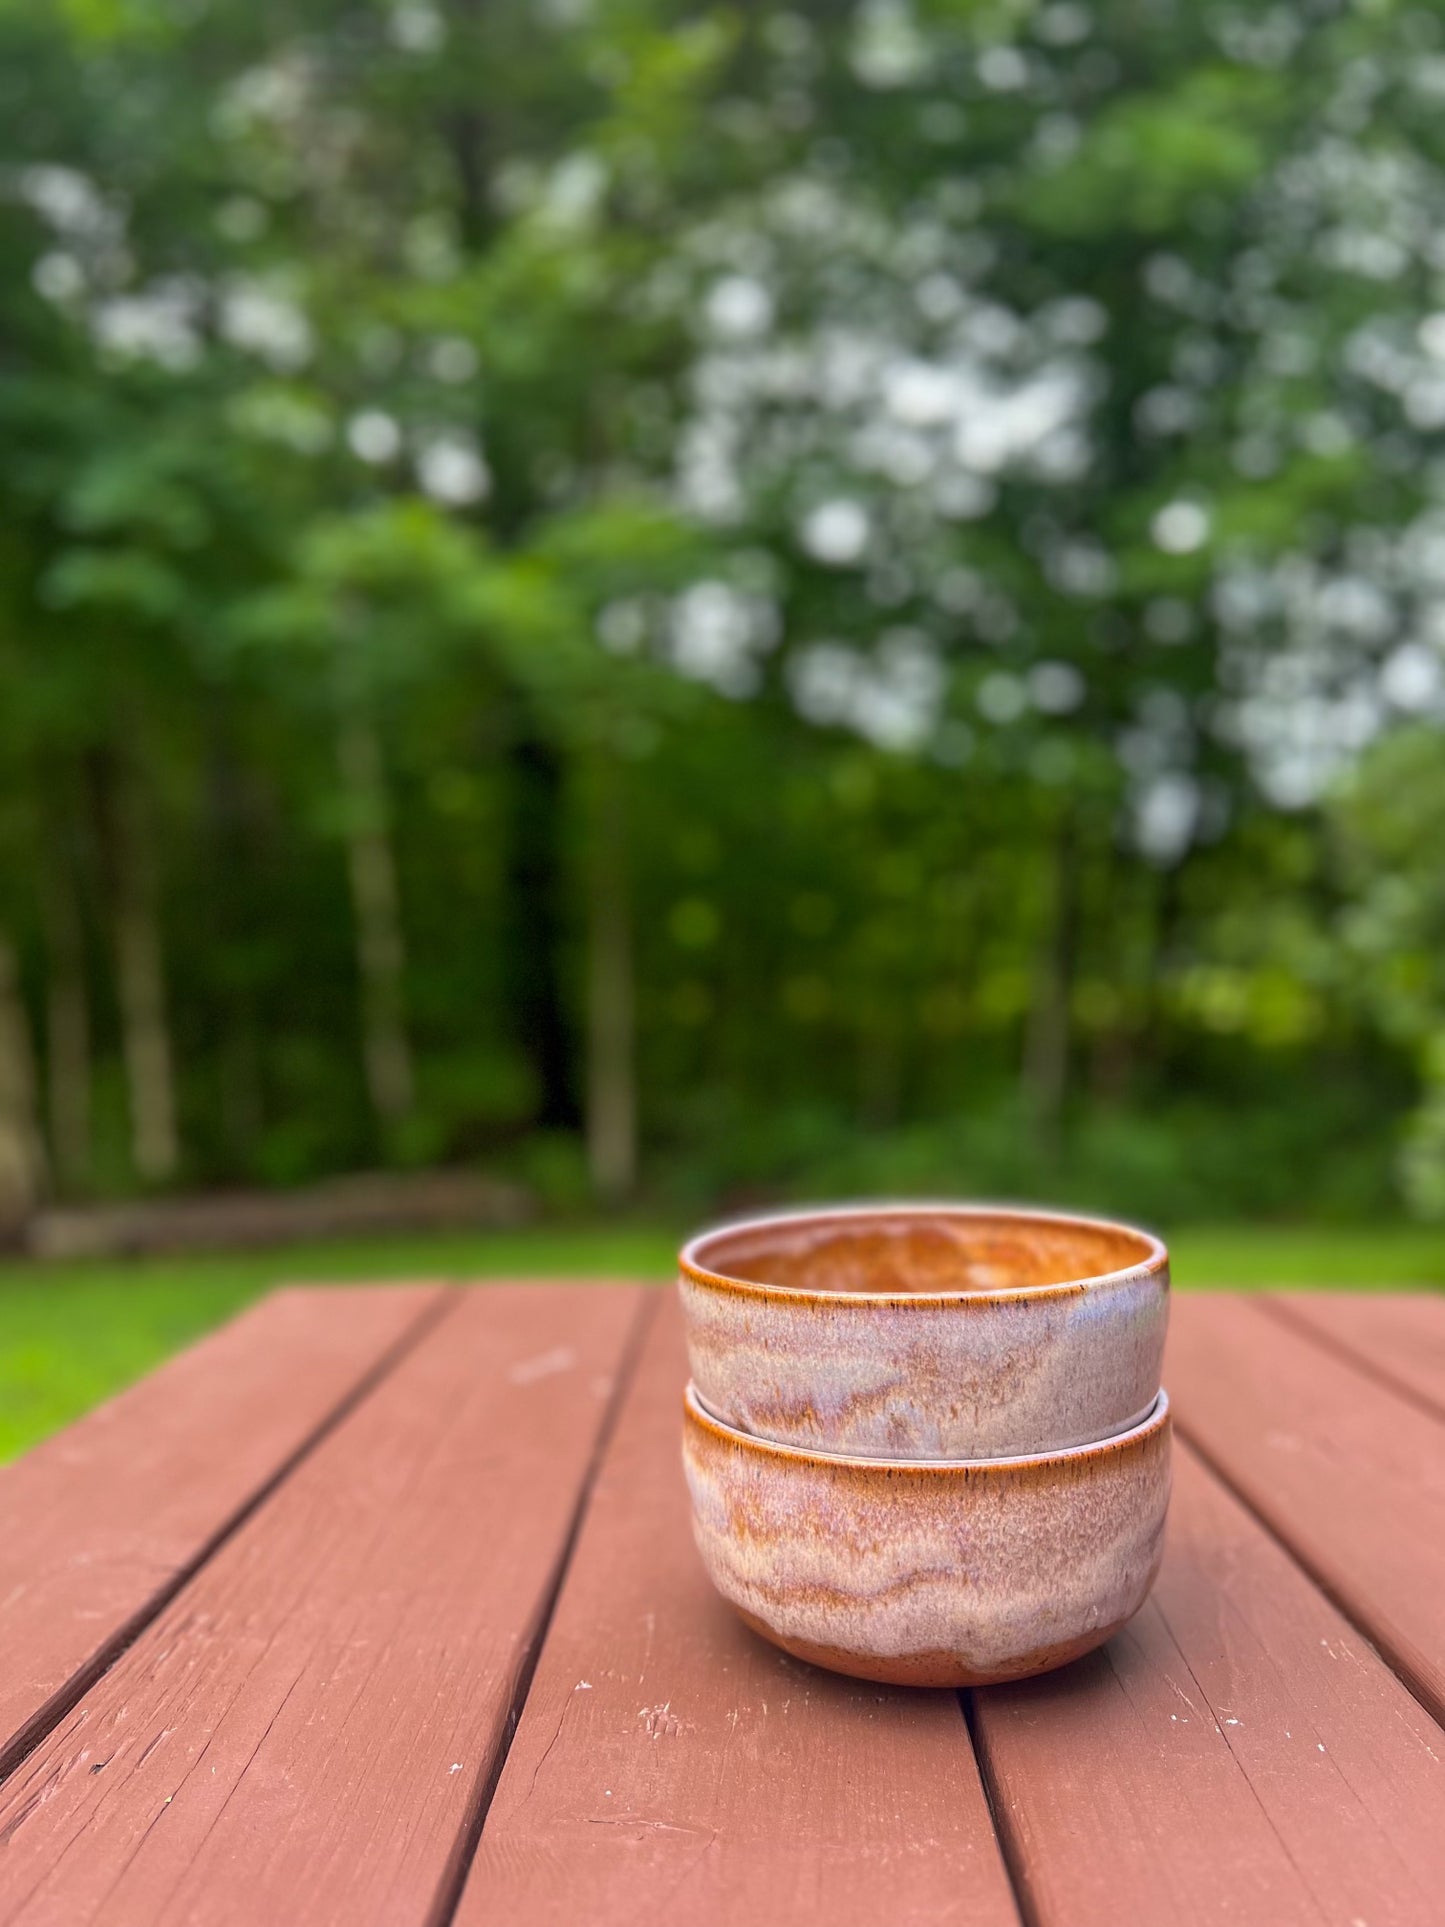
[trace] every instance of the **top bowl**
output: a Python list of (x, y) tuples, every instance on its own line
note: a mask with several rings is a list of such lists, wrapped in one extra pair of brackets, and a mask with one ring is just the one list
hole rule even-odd
[(705, 1232), (683, 1248), (679, 1280), (693, 1381), (705, 1405), (722, 1420), (759, 1437), (815, 1450), (900, 1459), (971, 1459), (1049, 1452), (1099, 1440), (1135, 1425), (1149, 1411), (1158, 1390), (1168, 1308), (1169, 1256), (1157, 1237), (1123, 1224), (1046, 1212), (933, 1205), (835, 1209), (761, 1217)]

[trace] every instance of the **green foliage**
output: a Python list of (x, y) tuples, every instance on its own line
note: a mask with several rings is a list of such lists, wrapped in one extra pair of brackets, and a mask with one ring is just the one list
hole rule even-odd
[(1399, 1155), (1406, 1196), (1422, 1215), (1445, 1219), (1445, 762), (1437, 732), (1418, 728), (1396, 734), (1365, 759), (1336, 799), (1335, 812), (1356, 889), (1341, 922), (1345, 953), (1354, 966), (1356, 991), (1374, 1020), (1413, 1051), (1425, 1092), (1407, 1127)]
[[(167, 1183), (296, 1182), (351, 1165), (479, 1159), (520, 1171), (559, 1206), (580, 1197), (583, 1127), (638, 1114), (643, 1188), (698, 1207), (787, 1187), (1005, 1189), (1159, 1212), (1445, 1210), (1441, 845), (1445, 163), (1442, 21), (1428, 9), (1163, 4), (681, 6), (676, 0), (219, 0), (202, 10), (76, 0), (0, 15), (0, 928), (19, 953), (55, 1190), (77, 1197)], [(145, 1163), (137, 1119), (165, 1113), (169, 1078), (181, 1157)]]
[(1195, 221), (1212, 223), (1229, 218), (1238, 195), (1253, 185), (1265, 168), (1267, 153), (1256, 127), (1285, 118), (1287, 102), (1281, 81), (1235, 69), (1205, 67), (1186, 74), (1172, 86), (1149, 94), (1125, 97), (1098, 114), (1068, 167), (1027, 185), (1020, 206), (1026, 217), (1065, 236), (1114, 235), (1122, 228), (1157, 235), (1171, 235)]

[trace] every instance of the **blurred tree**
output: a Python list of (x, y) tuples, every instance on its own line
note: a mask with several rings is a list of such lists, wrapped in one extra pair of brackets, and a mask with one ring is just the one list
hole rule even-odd
[[(697, 1168), (711, 1190), (850, 1171), (842, 1140), (895, 1141), (928, 1182), (1175, 1187), (1170, 1196), (1275, 1203), (1259, 1142), (1316, 1143), (1364, 1092), (1388, 1121), (1430, 1053), (1389, 990), (1434, 884), (1398, 859), (1409, 902), (1348, 988), (1325, 934), (1345, 908), (1376, 917), (1363, 868), (1336, 867), (1318, 802), (1364, 748), (1405, 719), (1433, 746), (1445, 708), (1440, 426), (1445, 420), (1443, 21), (1423, 8), (1031, 3), (1006, 11), (925, 0), (724, 10), (659, 0), (275, 0), (173, 13), (136, 0), (37, 11), (0, 0), (0, 902), (18, 961), (9, 1031), (40, 1036), (52, 1166), (65, 1189), (232, 1176), (290, 1179), (357, 1161), (515, 1153), (567, 1196), (557, 1140), (580, 1122), (593, 1193), (620, 1200), (648, 1167)], [(113, 1065), (124, 1067), (129, 1153), (116, 1157)], [(1209, 1117), (1232, 1126), (1206, 1180)], [(1127, 1146), (1107, 1132), (1132, 1106), (1143, 1120)]]
[(1403, 1136), (1401, 1167), (1406, 1194), (1424, 1216), (1445, 1217), (1445, 756), (1438, 731), (1419, 727), (1387, 739), (1365, 758), (1335, 801), (1353, 888), (1341, 921), (1344, 951), (1354, 988), (1376, 1020), (1410, 1049), (1420, 1067), (1424, 1095)]
[(38, 1198), (44, 1169), (35, 1092), (33, 1059), (27, 1019), (20, 992), (14, 946), (0, 930), (0, 1242), (7, 1242), (23, 1225)]

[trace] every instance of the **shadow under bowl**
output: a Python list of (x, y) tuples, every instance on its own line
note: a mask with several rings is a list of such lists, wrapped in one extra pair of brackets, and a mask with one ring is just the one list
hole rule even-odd
[(751, 1627), (794, 1656), (866, 1680), (933, 1687), (973, 1686), (1023, 1678), (1067, 1663), (1101, 1644), (1139, 1609), (1158, 1570), (1170, 1487), (1170, 1417), (1163, 1391), (1142, 1423), (1107, 1441), (1043, 1455), (968, 1462), (906, 1462), (828, 1455), (761, 1440), (718, 1421), (689, 1386), (685, 1395), (683, 1453), (696, 1542), (713, 1583)]
[(1126, 1431), (1149, 1411), (1158, 1388), (1169, 1305), (1169, 1268), (1166, 1247), (1150, 1233), (1109, 1221), (1047, 1212), (945, 1205), (898, 1205), (780, 1214), (723, 1227), (694, 1238), (679, 1255), (679, 1283), (692, 1377), (705, 1404), (728, 1423), (759, 1437), (821, 1451), (903, 1459), (974, 1459), (1053, 1451)]

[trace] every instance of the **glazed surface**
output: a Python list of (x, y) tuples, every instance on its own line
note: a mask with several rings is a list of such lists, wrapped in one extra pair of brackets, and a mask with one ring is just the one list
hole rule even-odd
[(689, 1397), (685, 1407), (684, 1458), (699, 1551), (718, 1590), (759, 1630), (792, 1653), (865, 1678), (925, 1685), (968, 1685), (1023, 1677), (1074, 1658), (1100, 1644), (1139, 1608), (1158, 1569), (1169, 1490), (1170, 1433), (1167, 1402), (1126, 1438), (1067, 1456), (968, 1466), (871, 1464), (776, 1448), (717, 1424)]
[(788, 1290), (881, 1294), (992, 1292), (1077, 1282), (1137, 1267), (1149, 1261), (1156, 1241), (1130, 1227), (1054, 1214), (938, 1208), (883, 1208), (787, 1215), (708, 1233), (688, 1247), (687, 1262), (699, 1271)]
[[(825, 1451), (898, 1458), (989, 1458), (1073, 1446), (1126, 1430), (1147, 1412), (1158, 1389), (1169, 1302), (1168, 1260), (1158, 1243), (1126, 1228), (1019, 1214), (896, 1212), (782, 1220), (699, 1239), (684, 1255), (680, 1284), (692, 1376), (706, 1405), (725, 1421), (757, 1436)], [(1123, 1258), (1129, 1269), (1071, 1275), (1066, 1265), (1094, 1266)], [(746, 1277), (707, 1269), (726, 1262)]]

